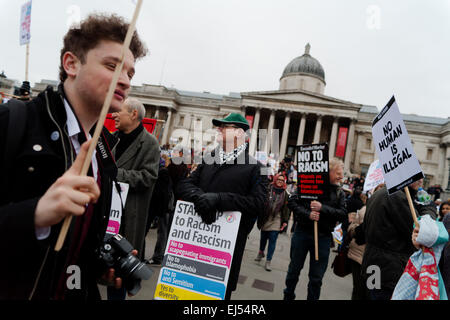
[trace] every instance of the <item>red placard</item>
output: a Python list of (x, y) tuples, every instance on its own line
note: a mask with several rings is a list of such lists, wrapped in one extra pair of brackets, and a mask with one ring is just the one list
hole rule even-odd
[(245, 117), (249, 124), (250, 128), (250, 130), (253, 126), (254, 116), (252, 115), (246, 115)]
[(348, 128), (344, 127), (340, 127), (338, 133), (337, 145), (336, 147), (335, 156), (343, 158), (345, 154), (346, 145), (348, 132)]
[[(144, 118), (142, 122), (142, 123), (144, 127), (149, 133), (153, 133), (154, 130), (156, 125), (157, 121), (156, 119)], [(104, 125), (111, 133), (117, 131), (115, 127), (115, 122), (112, 116), (112, 114), (107, 114)]]

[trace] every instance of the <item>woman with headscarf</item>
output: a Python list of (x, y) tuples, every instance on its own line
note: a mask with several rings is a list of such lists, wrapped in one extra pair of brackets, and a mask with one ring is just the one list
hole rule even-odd
[(267, 203), (265, 216), (263, 220), (258, 222), (258, 226), (261, 230), (260, 249), (255, 261), (260, 261), (265, 256), (264, 253), (267, 242), (269, 242), (265, 268), (267, 271), (271, 271), (271, 261), (274, 253), (279, 232), (283, 230), (287, 225), (289, 217), (290, 211), (287, 206), (288, 198), (288, 194), (286, 191), (286, 179), (283, 174), (279, 173), (273, 177), (273, 181), (269, 188), (268, 203)]

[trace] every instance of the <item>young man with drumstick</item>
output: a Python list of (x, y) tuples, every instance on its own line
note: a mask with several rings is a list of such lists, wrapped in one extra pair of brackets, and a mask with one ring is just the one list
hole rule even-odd
[[(98, 300), (100, 296), (97, 287), (97, 281), (102, 275), (117, 286), (121, 286), (121, 279), (115, 278), (113, 269), (103, 270), (97, 266), (95, 249), (102, 243), (108, 221), (111, 202), (112, 181), (117, 173), (117, 168), (110, 152), (117, 141), (104, 128), (92, 158), (88, 176), (80, 176), (81, 168), (86, 157), (89, 144), (90, 135), (98, 119), (116, 67), (121, 61), (122, 44), (129, 26), (122, 18), (114, 15), (91, 15), (78, 26), (72, 27), (65, 36), (60, 58), (60, 84), (56, 92), (50, 87), (26, 104), (26, 126), (19, 150), (14, 154), (11, 168), (7, 168), (12, 178), (6, 182), (0, 177), (0, 187), (3, 195), (0, 200), (0, 245), (3, 261), (0, 267), (0, 299), (65, 299)], [(135, 32), (129, 48), (125, 50), (124, 63), (110, 106), (110, 112), (119, 111), (128, 94), (136, 60), (145, 56), (147, 50)], [(9, 110), (0, 105), (0, 152), (2, 156), (8, 141), (8, 126), (15, 126), (9, 120)], [(61, 250), (53, 251), (63, 219), (68, 216), (73, 216), (67, 237)], [(81, 279), (70, 278), (78, 273)]]

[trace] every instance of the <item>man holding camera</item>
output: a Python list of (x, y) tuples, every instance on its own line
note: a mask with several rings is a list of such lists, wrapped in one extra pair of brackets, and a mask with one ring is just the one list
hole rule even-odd
[[(122, 280), (114, 277), (114, 269), (105, 270), (98, 261), (97, 250), (103, 243), (110, 212), (112, 188), (117, 169), (110, 151), (117, 143), (116, 139), (104, 128), (92, 158), (88, 176), (80, 176), (81, 168), (87, 154), (90, 136), (98, 119), (116, 67), (121, 61), (122, 44), (129, 26), (118, 16), (91, 15), (78, 26), (72, 27), (65, 36), (60, 58), (60, 84), (56, 92), (50, 87), (26, 104), (26, 117), (18, 121), (26, 121), (25, 131), (15, 154), (7, 154), (11, 134), (18, 125), (10, 120), (10, 109), (0, 105), (0, 152), (3, 170), (8, 173), (9, 179), (0, 175), (0, 249), (3, 255), (0, 267), (0, 299), (61, 299), (94, 300), (100, 299), (96, 281), (102, 277), (119, 288)], [(147, 50), (135, 32), (129, 49), (125, 52), (123, 69), (119, 78), (110, 107), (110, 112), (119, 111), (130, 90), (130, 81), (134, 74), (135, 61), (145, 56)], [(64, 218), (71, 215), (73, 219), (62, 249), (55, 253), (54, 248)]]

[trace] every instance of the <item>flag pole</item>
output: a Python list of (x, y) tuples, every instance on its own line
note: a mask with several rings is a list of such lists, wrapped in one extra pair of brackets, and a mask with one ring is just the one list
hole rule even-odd
[(25, 71), (25, 81), (28, 81), (29, 75), (29, 43), (27, 43), (26, 46), (26, 54)]
[[(125, 54), (126, 50), (128, 49), (136, 26), (136, 22), (142, 5), (142, 0), (138, 0), (133, 18), (130, 24), (122, 47), (121, 56), (121, 62), (117, 65), (106, 97), (95, 130), (87, 155), (80, 174), (82, 176), (86, 176), (90, 165), (93, 152), (96, 146), (102, 130), (106, 116), (110, 106), (115, 89), (123, 67)], [(72, 215), (68, 215), (65, 219), (55, 246), (55, 251), (60, 251), (64, 242), (72, 219)]]

